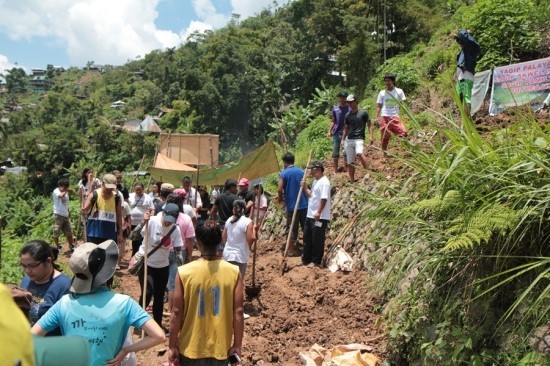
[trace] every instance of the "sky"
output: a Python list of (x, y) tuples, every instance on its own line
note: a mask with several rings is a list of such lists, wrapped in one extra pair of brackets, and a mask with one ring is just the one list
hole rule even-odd
[(291, 0), (197, 0), (0, 0), (0, 75), (15, 66), (22, 67), (29, 73), (32, 68), (45, 69), (48, 64), (67, 68), (71, 66), (82, 67), (89, 61), (93, 61), (97, 64), (121, 65), (156, 49), (163, 49), (181, 45), (193, 31), (215, 30), (227, 24), (233, 14), (239, 14), (241, 20), (259, 13), (264, 9), (282, 5)]

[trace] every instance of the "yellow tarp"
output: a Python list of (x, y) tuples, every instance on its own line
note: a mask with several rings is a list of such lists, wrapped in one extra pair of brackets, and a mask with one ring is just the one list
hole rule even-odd
[(250, 180), (262, 177), (281, 170), (280, 169), (273, 142), (269, 141), (268, 142), (252, 152), (235, 161), (212, 168), (206, 168), (199, 171), (186, 173), (187, 171), (177, 171), (165, 169), (153, 168), (150, 169), (151, 175), (153, 179), (171, 183), (177, 186), (181, 185), (181, 179), (183, 175), (189, 175), (192, 179), (194, 184), (197, 184), (197, 175), (199, 180), (198, 185), (204, 185), (208, 186), (215, 185), (223, 185), (228, 178), (238, 179), (240, 177), (245, 177)]

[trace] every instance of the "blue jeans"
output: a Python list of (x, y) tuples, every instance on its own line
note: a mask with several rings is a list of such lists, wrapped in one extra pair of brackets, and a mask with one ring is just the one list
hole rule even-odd
[(325, 237), (326, 231), (329, 221), (327, 220), (320, 220), (321, 226), (315, 225), (316, 221), (312, 218), (307, 217), (304, 232), (304, 244), (302, 258), (302, 263), (307, 264), (312, 263), (320, 265), (324, 254)]
[[(174, 251), (170, 251), (169, 254), (169, 275), (167, 288), (169, 292), (171, 292), (175, 290), (175, 279), (177, 274), (178, 268), (177, 262), (176, 255)], [(188, 250), (183, 250), (182, 253), (184, 261), (185, 263), (188, 252), (186, 251)]]
[(298, 209), (296, 214), (296, 218), (292, 229), (290, 228), (292, 221), (293, 211), (288, 211), (286, 214), (286, 227), (285, 236), (289, 235), (288, 234), (289, 230), (292, 230), (292, 234), (291, 239), (295, 241), (298, 237), (298, 230), (301, 225), (303, 232), (305, 229), (305, 225), (307, 214), (307, 208), (303, 209)]
[(332, 143), (333, 149), (332, 158), (334, 159), (338, 159), (340, 155), (340, 147), (342, 139), (342, 132), (336, 134), (334, 134), (332, 138)]

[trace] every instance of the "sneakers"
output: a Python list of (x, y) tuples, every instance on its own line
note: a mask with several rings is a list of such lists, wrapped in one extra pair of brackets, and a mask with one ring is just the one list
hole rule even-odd
[(321, 266), (320, 264), (314, 263), (312, 262), (308, 264), (307, 265), (308, 268), (313, 268), (315, 267), (320, 268)]
[(243, 318), (245, 319), (249, 319), (250, 317), (250, 315), (245, 313), (243, 313)]

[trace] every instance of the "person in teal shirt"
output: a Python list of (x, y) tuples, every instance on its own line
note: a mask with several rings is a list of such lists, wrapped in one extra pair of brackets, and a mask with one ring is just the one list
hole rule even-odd
[[(100, 244), (85, 243), (78, 247), (73, 254), (69, 262), (70, 267), (75, 275), (71, 283), (70, 294), (64, 296), (30, 329), (34, 335), (43, 335), (60, 326), (62, 335), (81, 336), (87, 340), (91, 355), (90, 366), (118, 365), (128, 353), (146, 349), (165, 341), (165, 336), (159, 325), (129, 296), (115, 293), (110, 290), (104, 285), (114, 274), (118, 258), (118, 248), (114, 240), (108, 240)], [(130, 326), (143, 329), (148, 336), (133, 344), (122, 347)]]

